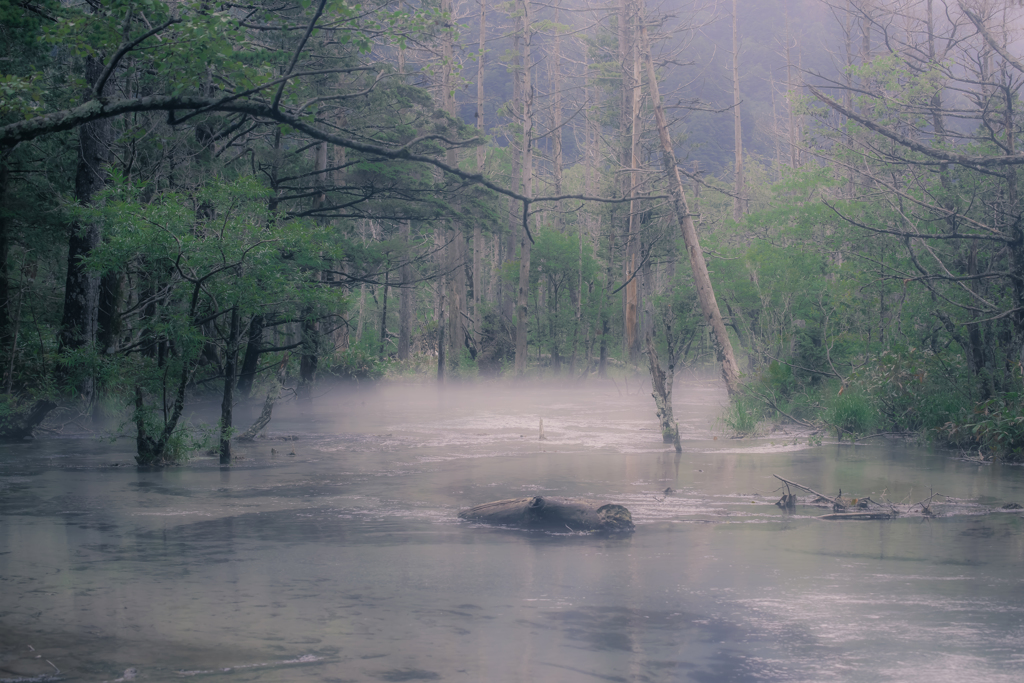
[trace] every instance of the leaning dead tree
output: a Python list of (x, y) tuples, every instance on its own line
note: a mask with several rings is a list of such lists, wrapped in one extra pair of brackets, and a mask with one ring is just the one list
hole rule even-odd
[(656, 404), (656, 413), (659, 419), (664, 443), (672, 443), (677, 453), (682, 453), (678, 425), (673, 416), (672, 395), (673, 382), (671, 377), (667, 377), (665, 372), (661, 368), (657, 353), (653, 343), (652, 337), (648, 335), (646, 341), (646, 348), (652, 382), (652, 394)]
[(711, 327), (717, 356), (722, 365), (722, 374), (730, 397), (739, 392), (739, 372), (729, 337), (713, 289), (694, 223), (689, 211), (677, 162), (662, 104), (650, 47), (646, 24), (641, 23), (641, 49), (645, 60), (651, 98), (656, 118), (662, 149), (662, 163), (671, 196), (672, 204), (689, 256), (703, 317)]

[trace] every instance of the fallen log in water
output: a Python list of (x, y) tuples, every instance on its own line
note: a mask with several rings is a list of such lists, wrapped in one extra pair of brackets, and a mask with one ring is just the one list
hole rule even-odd
[(579, 532), (586, 531), (609, 533), (633, 533), (634, 527), (629, 510), (623, 506), (582, 499), (541, 497), (536, 496), (531, 498), (523, 498), (494, 501), (470, 508), (459, 513), (459, 518), (480, 523), (526, 529)]
[(837, 513), (833, 513), (819, 516), (818, 519), (829, 520), (882, 520), (895, 518), (896, 514), (893, 511), (879, 510), (873, 511), (847, 512)]

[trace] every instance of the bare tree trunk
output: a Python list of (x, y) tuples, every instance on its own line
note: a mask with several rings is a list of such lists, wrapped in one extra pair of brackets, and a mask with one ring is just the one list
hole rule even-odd
[(734, 170), (735, 182), (734, 190), (735, 194), (733, 205), (733, 217), (736, 222), (740, 222), (746, 211), (745, 191), (746, 193), (743, 163), (743, 149), (740, 84), (739, 79), (739, 49), (737, 0), (732, 0), (732, 35), (733, 57), (732, 71), (733, 83), (734, 146), (735, 150)]
[(581, 324), (583, 290), (583, 227), (584, 219), (582, 215), (577, 219), (578, 237), (578, 277), (575, 286), (576, 295), (574, 303), (575, 307), (575, 313), (572, 342), (572, 349), (570, 363), (570, 376), (574, 376), (576, 372), (579, 335)]
[[(556, 28), (549, 64), (550, 74), (552, 85), (552, 134), (553, 172), (554, 192), (555, 196), (563, 194), (563, 147), (562, 126), (563, 122), (562, 101), (562, 77), (561, 34)], [(560, 232), (564, 224), (563, 213), (563, 201), (558, 201), (556, 208), (556, 217), (555, 222)], [(554, 22), (558, 25), (560, 18), (560, 11), (556, 5)]]
[[(473, 233), (473, 267), (472, 280), (473, 302), (473, 333), (474, 343), (479, 347), (482, 324), (482, 305), (485, 299), (482, 281), (482, 257), (485, 245), (480, 221), (475, 221)], [(480, 7), (478, 57), (476, 126), (480, 135), (484, 135), (484, 69), (486, 26), (486, 0), (479, 0)], [(482, 174), (485, 166), (485, 145), (478, 145), (476, 149), (476, 158), (477, 172)]]
[[(446, 248), (449, 290), (448, 297), (448, 351), (452, 362), (457, 362), (465, 337), (467, 311), (466, 290), (466, 242), (461, 225), (453, 222), (450, 226), (449, 244)], [(442, 49), (444, 61), (442, 68), (442, 103), (445, 112), (454, 117), (457, 113), (454, 95), (454, 52), (453, 37), (451, 31), (445, 31), (442, 35)], [(452, 166), (458, 166), (458, 155), (455, 149), (450, 148), (446, 152), (446, 163)], [(441, 6), (442, 12), (454, 15), (453, 0), (442, 0)]]
[(620, 23), (619, 46), (623, 69), (624, 110), (622, 124), (622, 133), (625, 146), (623, 162), (630, 171), (624, 177), (628, 183), (629, 208), (625, 241), (625, 259), (623, 265), (623, 279), (626, 284), (623, 291), (624, 335), (624, 349), (630, 362), (638, 362), (640, 353), (639, 318), (639, 281), (637, 276), (640, 249), (639, 226), (639, 202), (635, 199), (637, 194), (639, 158), (641, 89), (639, 47), (634, 25), (638, 20), (637, 6), (627, 0), (621, 0), (619, 10)]
[[(517, 16), (514, 21), (512, 57), (513, 95), (513, 108), (517, 109), (516, 114), (521, 119), (523, 96), (523, 83), (521, 46), (523, 17)], [(506, 263), (516, 260), (516, 245), (522, 229), (517, 200), (508, 198), (508, 231), (499, 246), (499, 268)], [(499, 276), (498, 283), (501, 312), (501, 317), (510, 325), (514, 316), (515, 299), (512, 287)], [(516, 152), (514, 138), (510, 149), (512, 160), (510, 187), (519, 190), (521, 182), (521, 154)]]
[(467, 328), (466, 321), (468, 317), (467, 304), (467, 279), (466, 275), (467, 245), (465, 237), (460, 225), (455, 225), (449, 247), (450, 294), (449, 303), (449, 350), (451, 361), (457, 363), (467, 340)]
[(444, 295), (446, 284), (443, 280), (438, 283), (439, 295), (439, 310), (437, 324), (437, 352), (438, 356), (437, 369), (437, 380), (440, 385), (445, 382), (446, 367), (445, 330), (445, 324)]
[(601, 337), (599, 347), (599, 360), (598, 373), (601, 378), (607, 376), (608, 344), (608, 336), (610, 332), (610, 311), (613, 283), (613, 269), (616, 232), (613, 225), (610, 230), (608, 248), (608, 258), (606, 266), (606, 285), (601, 307)]
[(676, 165), (676, 159), (661, 101), (646, 28), (641, 21), (642, 49), (646, 62), (651, 97), (655, 112), (662, 149), (662, 163), (668, 182), (674, 210), (689, 254), (696, 287), (704, 318), (712, 329), (718, 359), (722, 364), (722, 374), (730, 397), (739, 392), (739, 373), (730, 340), (716, 300), (699, 240), (686, 201), (681, 178)]
[[(523, 8), (523, 85), (522, 89), (523, 101), (523, 194), (528, 198), (532, 198), (533, 168), (532, 152), (533, 104), (532, 63), (531, 49), (532, 37), (531, 0), (520, 0)], [(515, 374), (520, 377), (525, 374), (527, 363), (527, 311), (530, 282), (530, 256), (531, 242), (528, 230), (528, 205), (524, 205), (517, 307)]]
[(794, 66), (792, 61), (791, 50), (793, 41), (790, 37), (788, 6), (787, 7), (786, 14), (787, 36), (786, 50), (787, 72), (788, 105), (789, 127), (790, 161), (791, 168), (796, 169), (799, 164), (799, 153), (797, 144), (798, 136), (795, 111), (796, 105), (796, 93), (794, 88), (793, 71)]
[(385, 270), (385, 280), (383, 285), (382, 302), (382, 308), (379, 341), (379, 347), (378, 356), (385, 357), (385, 352), (387, 337), (387, 308), (389, 288), (389, 270)]
[[(413, 299), (415, 295), (415, 291), (411, 284), (412, 278), (412, 269), (408, 254), (400, 270), (402, 285), (400, 292), (399, 330), (398, 349), (398, 359), (407, 360), (410, 355), (411, 334), (413, 318)], [(400, 239), (402, 243), (408, 245), (411, 237), (411, 220), (404, 220), (400, 228)]]

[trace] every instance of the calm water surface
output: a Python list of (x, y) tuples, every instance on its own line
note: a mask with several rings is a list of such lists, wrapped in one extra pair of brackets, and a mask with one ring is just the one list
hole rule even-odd
[[(487, 384), (470, 387), (385, 386), (328, 393), (303, 415), (294, 404), (279, 406), (269, 439), (241, 449), (237, 465), (221, 470), (213, 458), (199, 457), (186, 467), (141, 473), (131, 464), (133, 441), (58, 436), (0, 448), (0, 681), (51, 680), (383, 681), (536, 682), (780, 681), (1017, 682), (1024, 680), (1024, 520), (1019, 512), (989, 512), (1007, 502), (1024, 502), (1024, 468), (971, 465), (943, 452), (892, 444), (812, 446), (788, 433), (755, 440), (730, 440), (713, 425), (725, 397), (717, 383), (677, 384), (676, 405), (685, 438), (682, 457), (661, 445), (650, 394), (634, 385), (589, 383), (570, 388)], [(491, 500), (539, 494), (594, 497), (628, 505), (638, 530), (625, 540), (519, 532), (470, 525), (456, 520), (459, 509)], [(787, 514), (772, 504), (780, 496), (773, 473), (825, 492), (915, 502), (933, 491), (962, 500), (957, 514), (865, 522), (827, 522), (809, 505)], [(537, 440), (540, 417), (548, 439)]]

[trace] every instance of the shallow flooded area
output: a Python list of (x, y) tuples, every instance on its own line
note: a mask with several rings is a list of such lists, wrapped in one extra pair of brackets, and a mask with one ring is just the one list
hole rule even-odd
[[(132, 460), (134, 441), (78, 434), (0, 446), (0, 681), (477, 681), (520, 683), (799, 681), (1016, 682), (1024, 677), (1024, 527), (1020, 510), (1000, 510), (1005, 503), (1024, 503), (1024, 468), (966, 462), (947, 452), (874, 440), (862, 445), (809, 444), (805, 435), (778, 433), (760, 439), (730, 440), (714, 423), (727, 398), (717, 382), (678, 382), (675, 399), (685, 450), (680, 456), (661, 442), (649, 389), (632, 384), (417, 386), (389, 384), (325, 392), (309, 407), (282, 403), (264, 440), (236, 448), (237, 463), (222, 469), (212, 456), (160, 471), (139, 471)], [(636, 534), (616, 538), (491, 528), (458, 520), (459, 510), (488, 501), (536, 495), (579, 496), (623, 504), (632, 511)], [(773, 473), (826, 493), (914, 503), (936, 493), (958, 504), (887, 521), (821, 521), (825, 509), (802, 504), (790, 513), (774, 505), (782, 493)]]

